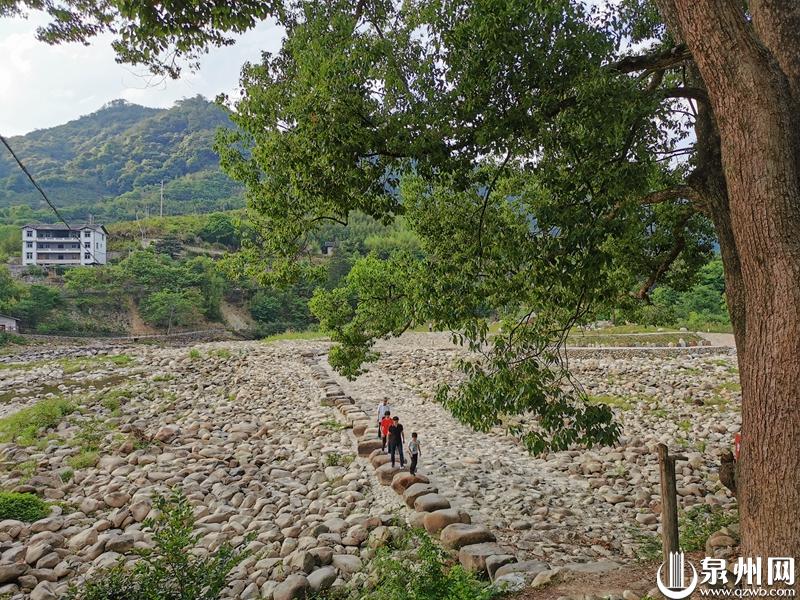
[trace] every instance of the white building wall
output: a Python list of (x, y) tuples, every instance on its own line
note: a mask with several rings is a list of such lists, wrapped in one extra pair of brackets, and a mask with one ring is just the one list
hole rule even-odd
[(107, 264), (107, 236), (103, 231), (86, 228), (76, 231), (79, 237), (53, 238), (50, 230), (38, 230), (34, 227), (23, 227), (22, 232), (22, 266), (50, 264), (76, 265)]

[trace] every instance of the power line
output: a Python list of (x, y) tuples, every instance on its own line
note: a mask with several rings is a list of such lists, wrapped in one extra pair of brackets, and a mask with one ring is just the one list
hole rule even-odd
[[(6, 138), (0, 135), (0, 140), (12, 156), (19, 167), (27, 177), (31, 183), (38, 191), (48, 205), (59, 219), (70, 231), (74, 231), (73, 228), (62, 215), (54, 204), (50, 200), (47, 195), (11, 147)], [(100, 263), (99, 262), (91, 247), (88, 252), (96, 263)], [(80, 244), (82, 240), (79, 236), (79, 251), (85, 252), (87, 248), (80, 248)]]
[(67, 227), (71, 229), (71, 227), (47, 196), (43, 189), (39, 185), (25, 166), (18, 157), (7, 141), (6, 138), (0, 135), (0, 140), (10, 153), (20, 168), (25, 174), (32, 184), (39, 192), (56, 215)]

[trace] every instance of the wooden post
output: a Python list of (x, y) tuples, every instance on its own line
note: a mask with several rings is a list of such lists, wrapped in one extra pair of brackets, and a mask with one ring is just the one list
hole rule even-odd
[(688, 460), (684, 456), (670, 456), (667, 446), (659, 443), (658, 451), (660, 470), (661, 491), (662, 539), (663, 553), (665, 562), (669, 561), (670, 553), (679, 551), (679, 539), (675, 461), (680, 460)]

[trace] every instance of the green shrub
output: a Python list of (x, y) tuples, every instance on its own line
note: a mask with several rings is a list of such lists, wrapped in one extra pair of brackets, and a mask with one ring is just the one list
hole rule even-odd
[(36, 443), (39, 430), (56, 426), (63, 417), (73, 412), (76, 408), (66, 399), (57, 397), (42, 400), (30, 407), (21, 410), (7, 417), (0, 419), (0, 443), (13, 441), (24, 446), (30, 446)]
[(707, 539), (718, 530), (738, 522), (738, 513), (727, 511), (721, 508), (705, 505), (696, 505), (685, 510), (679, 517), (679, 539), (681, 548), (686, 552), (704, 550)]
[(403, 552), (403, 559), (391, 556), (385, 548), (379, 552), (375, 562), (377, 577), (376, 586), (370, 590), (350, 590), (346, 592), (332, 592), (319, 596), (328, 600), (395, 600), (487, 600), (499, 594), (486, 583), (479, 581), (475, 575), (465, 570), (459, 565), (450, 565), (444, 551), (434, 543), (428, 535), (423, 532), (415, 532), (407, 542), (414, 550)]
[(1, 491), (0, 494), (0, 520), (11, 519), (27, 522), (32, 522), (47, 517), (50, 512), (50, 507), (48, 503), (33, 494)]
[(190, 552), (201, 536), (193, 533), (194, 519), (191, 506), (186, 498), (177, 490), (167, 498), (160, 496), (154, 498), (154, 507), (158, 512), (158, 517), (144, 521), (144, 526), (151, 531), (155, 547), (151, 550), (135, 550), (140, 558), (132, 569), (127, 569), (122, 562), (110, 569), (96, 574), (80, 588), (73, 587), (68, 593), (67, 599), (76, 600), (216, 600), (226, 585), (229, 572), (250, 554), (246, 551), (238, 551), (225, 544), (208, 557), (197, 557)]

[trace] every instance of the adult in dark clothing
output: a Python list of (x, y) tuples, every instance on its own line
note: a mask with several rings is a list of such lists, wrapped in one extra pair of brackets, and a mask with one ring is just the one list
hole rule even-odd
[(404, 467), (405, 462), (403, 449), (404, 441), (403, 425), (399, 421), (399, 417), (395, 416), (393, 418), (393, 423), (388, 430), (388, 446), (392, 467), (395, 467), (395, 450), (399, 453), (400, 468)]

